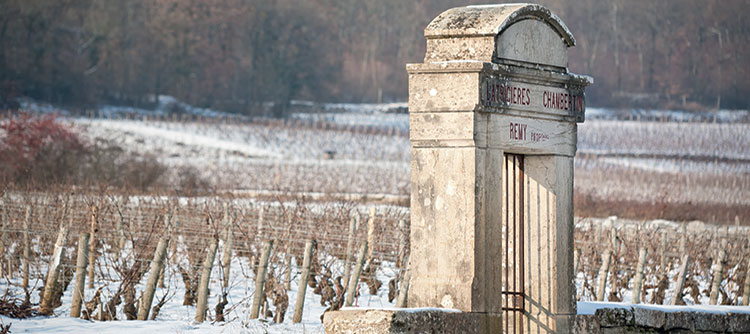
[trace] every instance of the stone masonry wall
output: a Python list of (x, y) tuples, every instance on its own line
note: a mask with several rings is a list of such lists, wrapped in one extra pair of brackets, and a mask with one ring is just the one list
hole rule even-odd
[[(577, 315), (573, 330), (573, 334), (619, 334), (652, 333), (687, 334), (692, 333), (750, 333), (750, 313), (711, 312), (681, 311), (676, 312), (657, 310), (639, 306), (627, 308), (600, 308), (591, 315)], [(442, 309), (353, 309), (325, 313), (324, 322), (327, 334), (422, 334), (445, 333), (500, 333), (501, 329), (493, 326), (497, 321), (485, 313), (460, 312)]]
[(677, 312), (668, 312), (643, 308), (618, 309), (612, 308), (597, 309), (594, 315), (578, 315), (574, 329), (574, 334), (619, 334), (644, 333), (750, 333), (750, 313), (739, 313)]

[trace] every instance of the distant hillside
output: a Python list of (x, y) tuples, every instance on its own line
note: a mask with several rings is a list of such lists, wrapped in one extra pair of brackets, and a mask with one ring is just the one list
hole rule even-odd
[[(159, 104), (155, 96), (170, 95), (193, 105), (244, 113), (263, 113), (262, 102), (275, 102), (273, 113), (284, 116), (291, 100), (358, 102), (405, 101), (407, 94), (407, 77), (403, 64), (422, 61), (425, 45), (423, 29), (431, 19), (448, 8), (482, 2), (446, 0), (428, 1), (383, 0), (375, 1), (349, 0), (268, 1), (252, 0), (142, 0), (120, 1), (90, 0), (1, 0), (0, 5), (0, 109), (14, 107), (14, 99), (22, 95), (57, 104), (84, 107), (100, 104), (122, 104), (148, 108)], [(587, 91), (589, 105), (607, 107), (676, 108), (684, 110), (727, 109), (749, 109), (750, 84), (750, 23), (744, 19), (749, 8), (747, 0), (579, 1), (539, 0), (559, 15), (574, 33), (579, 44), (571, 50), (570, 71), (592, 75), (597, 82)]]

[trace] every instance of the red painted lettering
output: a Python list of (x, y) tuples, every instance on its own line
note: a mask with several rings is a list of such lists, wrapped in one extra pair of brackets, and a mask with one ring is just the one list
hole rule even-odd
[(526, 89), (526, 105), (530, 105), (530, 89)]
[(513, 140), (524, 140), (524, 141), (528, 139), (527, 132), (527, 125), (525, 124), (509, 122), (509, 138)]

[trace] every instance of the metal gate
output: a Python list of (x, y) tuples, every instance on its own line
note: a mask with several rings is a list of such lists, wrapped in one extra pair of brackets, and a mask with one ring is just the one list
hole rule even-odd
[(505, 153), (504, 158), (504, 169), (503, 216), (502, 236), (505, 249), (502, 260), (503, 276), (503, 288), (501, 293), (504, 333), (523, 333), (524, 296), (524, 203), (524, 155)]

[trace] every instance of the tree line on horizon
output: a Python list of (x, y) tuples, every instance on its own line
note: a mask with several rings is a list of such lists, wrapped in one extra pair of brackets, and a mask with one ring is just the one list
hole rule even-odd
[[(443, 10), (481, 1), (325, 0), (292, 1), (226, 0), (142, 0), (120, 1), (94, 0), (0, 0), (0, 109), (11, 108), (16, 98), (24, 96), (72, 108), (88, 108), (102, 104), (128, 105), (145, 108), (154, 107), (157, 95), (171, 95), (190, 104), (246, 114), (263, 113), (263, 103), (274, 102), (273, 115), (283, 116), (291, 100), (309, 100), (323, 102), (353, 102), (406, 101), (408, 91), (405, 64), (422, 62), (425, 50), (424, 27)], [(649, 1), (543, 0), (539, 2), (552, 10), (567, 24), (579, 43), (570, 50), (570, 71), (594, 76), (596, 83), (587, 90), (588, 105), (606, 107), (664, 108), (692, 110), (720, 109), (749, 109), (750, 23), (742, 17), (748, 8), (744, 0), (685, 0)]]

